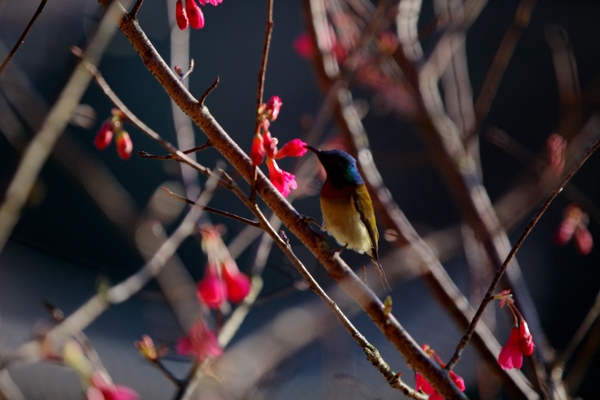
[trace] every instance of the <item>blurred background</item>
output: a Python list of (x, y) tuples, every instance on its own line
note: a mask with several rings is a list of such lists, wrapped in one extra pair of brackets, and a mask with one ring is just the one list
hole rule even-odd
[[(160, 187), (166, 185), (183, 194), (178, 164), (139, 158), (135, 151), (164, 154), (162, 149), (129, 124), (126, 128), (134, 143), (134, 155), (127, 161), (119, 160), (113, 145), (101, 153), (93, 146), (93, 138), (113, 106), (94, 83), (88, 86), (75, 120), (67, 129), (39, 177), (16, 228), (0, 256), (0, 339), (3, 352), (29, 339), (50, 322), (41, 302), (48, 301), (68, 314), (94, 293), (100, 277), (118, 283), (145, 264), (135, 244), (138, 218), (162, 218), (168, 232), (176, 226), (182, 207), (162, 194)], [(251, 365), (260, 357), (272, 363), (239, 398), (338, 398), (371, 399), (400, 397), (370, 365), (348, 335), (323, 309), (315, 295), (298, 284), (300, 277), (277, 249), (271, 252), (264, 274), (264, 289), (226, 354), (237, 354)], [(539, 154), (560, 122), (559, 98), (548, 33), (551, 28), (567, 35), (574, 55), (586, 114), (597, 111), (600, 99), (600, 4), (596, 1), (539, 1), (511, 60), (483, 129), (495, 127), (509, 134), (518, 149), (502, 148), (482, 135), (480, 146), (484, 184), (493, 202), (508, 192), (524, 169), (526, 154)], [(103, 13), (96, 1), (49, 1), (26, 40), (0, 79), (0, 200), (18, 165), (23, 145), (35, 134), (77, 63), (70, 47), (85, 47)], [(213, 116), (242, 148), (250, 150), (254, 126), (257, 80), (264, 37), (266, 2), (225, 0), (217, 7), (203, 7), (207, 25), (201, 30), (191, 30), (190, 53), (196, 65), (189, 79), (190, 90), (198, 99), (218, 76), (221, 81), (205, 102)], [(552, 242), (566, 206), (576, 199), (559, 196), (517, 255), (551, 345), (562, 350), (593, 303), (600, 286), (598, 249), (584, 257), (571, 244), (561, 247)], [(399, 205), (422, 236), (451, 227), (461, 221), (455, 205), (413, 125), (381, 106), (368, 91), (358, 91), (354, 96), (365, 108), (364, 118), (376, 164)], [(132, 344), (145, 333), (170, 346), (183, 334), (157, 285), (151, 284), (129, 302), (110, 309), (85, 330), (114, 380), (137, 390), (144, 399), (165, 399), (174, 393), (173, 385), (143, 359)], [(323, 102), (310, 62), (295, 54), (292, 43), (304, 30), (300, 1), (278, 1), (274, 8), (274, 28), (265, 86), (265, 100), (275, 94), (284, 101), (280, 116), (270, 127), (281, 143), (306, 134), (307, 121), (318, 113)], [(140, 119), (172, 143), (176, 143), (170, 100), (121, 33), (116, 32), (98, 68), (115, 92)], [(419, 342), (429, 344), (447, 361), (461, 333), (417, 277), (393, 283), (394, 314)], [(492, 0), (468, 33), (466, 44), (473, 92), (477, 95), (499, 43), (512, 20), (519, 1)], [(52, 362), (13, 367), (8, 372), (27, 399), (82, 398), (77, 376), (69, 369)], [(174, 0), (145, 2), (139, 14), (140, 24), (164, 58), (169, 59)], [(0, 1), (0, 59), (4, 59), (37, 8), (38, 1)], [(600, 159), (596, 154), (573, 179), (590, 217), (589, 231), (598, 238), (600, 187), (597, 173)], [(396, 371), (405, 371), (405, 381), (412, 382), (411, 370), (362, 313), (355, 313), (354, 322)], [(188, 239), (177, 254), (195, 281), (201, 278), (206, 260), (196, 238)], [(460, 288), (468, 289), (469, 281), (462, 251), (456, 248), (443, 263)], [(592, 365), (578, 393), (583, 398), (596, 398), (600, 367), (597, 355), (591, 353)], [(295, 251), (324, 286), (332, 284), (314, 258), (291, 238)], [(216, 207), (249, 216), (240, 203), (228, 193), (216, 192)], [(312, 195), (294, 202), (299, 212), (320, 219), (318, 197)], [(471, 348), (456, 370), (470, 383), (476, 379), (474, 353)], [(230, 243), (245, 227), (211, 214), (211, 222), (226, 224), (225, 243)], [(170, 353), (166, 361), (180, 377), (186, 375), (189, 359)], [(197, 154), (199, 163), (212, 168), (221, 157), (210, 149)], [(247, 271), (256, 253), (254, 243), (237, 260), (242, 271)], [(270, 354), (269, 340), (289, 341), (289, 351)], [(419, 25), (427, 25), (434, 12), (426, 1)], [(102, 204), (91, 194), (103, 187), (112, 194)], [(367, 261), (347, 251), (343, 256), (353, 267)], [(528, 217), (509, 231), (513, 243), (527, 222)], [(318, 194), (318, 182), (299, 181), (311, 194)], [(382, 241), (383, 266), (392, 248)], [(195, 128), (196, 144), (204, 143), (203, 133)], [(282, 168), (292, 170), (295, 160), (283, 160)], [(508, 329), (504, 326), (497, 338), (503, 344)], [(330, 125), (325, 138), (335, 137), (335, 126)], [(107, 208), (117, 219), (107, 217)]]

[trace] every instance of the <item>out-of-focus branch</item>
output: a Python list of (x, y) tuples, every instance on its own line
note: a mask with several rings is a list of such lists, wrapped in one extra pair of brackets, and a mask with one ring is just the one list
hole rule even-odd
[[(118, 22), (121, 30), (130, 41), (147, 67), (174, 101), (180, 106), (205, 133), (215, 148), (227, 159), (246, 181), (252, 182), (256, 172), (256, 193), (260, 195), (268, 206), (278, 215), (286, 227), (305, 244), (310, 251), (315, 255), (327, 270), (329, 274), (363, 309), (375, 324), (414, 367), (420, 370), (427, 370), (426, 378), (440, 389), (440, 393), (450, 399), (465, 397), (449, 380), (446, 373), (433, 363), (393, 316), (385, 313), (383, 304), (378, 298), (352, 271), (338, 256), (334, 256), (323, 247), (321, 237), (314, 232), (265, 177), (262, 173), (253, 167), (250, 159), (226, 133), (211, 115), (206, 107), (199, 105), (197, 101), (182, 85), (154, 48), (135, 20), (121, 17)], [(109, 0), (99, 0), (100, 4), (108, 6)]]
[[(465, 330), (475, 312), (469, 306), (468, 301), (454, 284), (432, 251), (419, 236), (393, 199), (385, 186), (368, 149), (364, 148), (364, 144), (368, 142), (364, 128), (357, 113), (353, 106), (351, 93), (346, 89), (336, 88), (337, 95), (331, 97), (336, 99), (336, 118), (338, 125), (349, 141), (357, 154), (366, 181), (374, 193), (373, 200), (382, 222), (387, 228), (392, 229), (398, 233), (396, 244), (400, 246), (407, 245), (416, 260), (416, 268), (421, 271), (441, 304), (445, 306), (461, 327)], [(525, 397), (533, 398), (537, 396), (531, 390), (521, 374), (505, 375), (502, 371), (496, 360), (500, 347), (493, 335), (485, 326), (481, 324), (478, 338), (473, 341), (488, 363), (500, 376), (504, 377), (507, 386)], [(333, 90), (335, 87), (333, 83), (336, 78), (343, 79), (342, 77), (330, 76), (325, 68), (317, 69), (319, 76), (319, 81), (326, 84), (324, 90)], [(313, 31), (316, 35), (326, 32), (322, 27), (315, 27)], [(309, 23), (325, 20), (322, 16), (318, 18), (307, 19)], [(320, 12), (316, 9), (311, 9), (313, 13)], [(325, 41), (321, 37), (318, 41)]]
[[(337, 95), (332, 97), (337, 100), (336, 113), (338, 125), (348, 136), (358, 155), (367, 182), (372, 187), (375, 194), (374, 199), (378, 210), (384, 217), (384, 223), (389, 227), (399, 232), (398, 245), (410, 244), (420, 263), (419, 267), (429, 271), (426, 279), (438, 290), (433, 291), (440, 296), (442, 304), (451, 308), (451, 312), (458, 320), (462, 327), (466, 327), (474, 312), (468, 307), (468, 302), (451, 281), (433, 254), (427, 247), (389, 195), (373, 162), (371, 154), (364, 146), (368, 141), (360, 120), (352, 104), (351, 95), (347, 89), (337, 88)], [(308, 15), (306, 19), (310, 26), (311, 33), (316, 36), (316, 43), (329, 42), (326, 38), (320, 36), (329, 34), (327, 28), (319, 24), (326, 21), (326, 13), (318, 1), (308, 3)], [(325, 90), (331, 90), (336, 79), (344, 79), (337, 74), (338, 68), (325, 68), (325, 59), (332, 63), (334, 59), (332, 54), (325, 54), (316, 56), (318, 78)], [(497, 370), (501, 372), (496, 360), (496, 355), (499, 350), (499, 346), (490, 331), (482, 327), (480, 340), (476, 341), (483, 354), (487, 355), (487, 359)], [(511, 387), (525, 397), (535, 397), (521, 376), (500, 374), (508, 379), (507, 386)]]
[(40, 129), (25, 150), (17, 171), (7, 189), (3, 202), (0, 206), (0, 250), (3, 248), (19, 218), (22, 208), (41, 169), (51, 152), (54, 145), (71, 119), (72, 114), (79, 102), (91, 79), (85, 68), (85, 63), (96, 64), (113, 34), (115, 29), (112, 21), (121, 11), (122, 6), (116, 3), (110, 7), (100, 23), (96, 32), (90, 41), (81, 62), (79, 62), (70, 78)]
[(522, 0), (519, 4), (513, 22), (503, 38), (490, 65), (490, 68), (487, 73), (479, 95), (476, 100), (475, 107), (475, 113), (476, 123), (473, 130), (469, 135), (471, 136), (477, 134), (481, 129), (493, 102), (501, 80), (518, 42), (524, 30), (529, 24), (530, 17), (537, 0)]
[[(562, 352), (558, 356), (554, 362), (551, 371), (551, 377), (556, 382), (561, 382), (565, 375), (566, 363), (573, 355), (575, 351), (582, 343), (587, 334), (591, 334), (587, 337), (592, 337), (593, 327), (598, 324), (598, 319), (600, 316), (600, 291), (597, 295), (594, 303), (588, 312), (584, 320)], [(588, 340), (586, 344), (591, 344), (591, 346), (586, 346), (585, 350), (581, 349), (580, 353), (582, 357), (573, 364), (578, 366), (576, 373), (568, 378), (571, 384), (576, 380), (581, 381), (581, 371), (587, 370), (587, 368), (580, 368), (581, 359), (589, 360), (591, 354), (595, 354), (598, 350), (600, 342)], [(576, 387), (568, 386), (572, 394), (576, 393)]]
[[(20, 346), (11, 353), (7, 354), (1, 361), (0, 369), (4, 369), (11, 364), (26, 361), (31, 362), (41, 360), (44, 355), (44, 346), (55, 349), (61, 349), (66, 340), (74, 334), (83, 330), (111, 305), (119, 304), (127, 300), (133, 295), (139, 292), (148, 282), (159, 274), (168, 260), (173, 256), (183, 241), (195, 231), (195, 223), (203, 211), (196, 207), (192, 207), (184, 219), (170, 237), (164, 241), (146, 264), (134, 274), (120, 283), (111, 287), (100, 288), (99, 292), (58, 325), (49, 331), (44, 338), (44, 343), (36, 341), (28, 342)], [(203, 204), (208, 203), (220, 178), (219, 174), (215, 174), (207, 181), (206, 189), (198, 199), (198, 202)]]
[[(167, 1), (165, 5), (171, 26), (170, 37), (170, 63), (172, 67), (189, 65), (188, 69), (181, 78), (183, 86), (189, 88), (189, 81), (184, 78), (191, 73), (193, 63), (190, 59), (190, 29), (181, 30), (175, 22), (175, 8), (171, 2)], [(189, 149), (195, 147), (195, 140), (193, 126), (188, 117), (179, 109), (175, 103), (171, 102), (171, 109), (176, 138), (177, 147), (180, 149)], [(184, 185), (187, 197), (194, 199), (199, 195), (200, 189), (197, 170), (183, 163), (180, 166), (181, 177)], [(196, 154), (189, 154), (191, 160), (196, 161)], [(204, 214), (203, 218), (208, 217)]]

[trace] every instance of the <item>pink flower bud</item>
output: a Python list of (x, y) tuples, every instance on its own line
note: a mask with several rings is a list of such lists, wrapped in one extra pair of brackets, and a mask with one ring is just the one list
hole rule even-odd
[(223, 263), (222, 268), (223, 277), (227, 287), (227, 295), (229, 300), (234, 303), (238, 303), (244, 300), (250, 291), (251, 287), (250, 279), (238, 269), (237, 265), (233, 259), (229, 258)]
[(188, 26), (189, 22), (186, 10), (185, 9), (182, 0), (177, 0), (176, 5), (176, 14), (175, 12), (176, 20), (177, 24), (180, 30), (185, 30)]
[(108, 147), (113, 137), (113, 128), (111, 122), (105, 121), (102, 125), (95, 138), (94, 143), (98, 150), (103, 150)]
[(267, 118), (272, 121), (273, 121), (277, 118), (281, 108), (282, 104), (281, 99), (277, 96), (272, 96), (268, 102), (266, 106), (266, 108)]
[(118, 132), (115, 140), (118, 154), (121, 159), (126, 160), (130, 158), (133, 148), (132, 142), (130, 137), (127, 132), (122, 130), (122, 131)]
[(578, 224), (572, 219), (563, 219), (559, 227), (556, 231), (554, 237), (554, 242), (559, 245), (566, 245), (572, 238)]
[(303, 155), (307, 152), (306, 143), (299, 139), (294, 139), (286, 144), (275, 154), (275, 159), (280, 159), (286, 157), (298, 157)]
[(199, 29), (203, 28), (204, 24), (204, 17), (200, 7), (196, 4), (195, 0), (186, 0), (186, 5), (187, 13), (190, 25), (195, 29)]
[(533, 339), (528, 328), (528, 325), (525, 320), (521, 320), (519, 326), (519, 341), (521, 350), (525, 356), (529, 356), (533, 353), (534, 347)]
[(498, 357), (498, 361), (503, 370), (514, 369), (519, 369), (522, 367), (523, 359), (523, 352), (521, 348), (519, 327), (514, 326), (511, 330), (509, 338), (500, 352)]
[(208, 266), (207, 271), (203, 279), (198, 283), (197, 294), (198, 299), (212, 309), (217, 309), (225, 302), (227, 295), (227, 288), (223, 280), (219, 277), (215, 266)]
[(573, 240), (576, 250), (582, 255), (588, 255), (592, 251), (593, 245), (593, 238), (591, 234), (586, 227), (580, 227), (575, 231)]
[(259, 134), (254, 136), (250, 153), (250, 157), (254, 166), (260, 165), (263, 161), (265, 156), (265, 152), (263, 144), (263, 140), (262, 135)]

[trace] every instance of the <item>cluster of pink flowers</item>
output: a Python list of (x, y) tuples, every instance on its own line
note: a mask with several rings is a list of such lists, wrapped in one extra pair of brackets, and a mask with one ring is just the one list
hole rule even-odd
[[(416, 390), (420, 390), (424, 393), (429, 395), (429, 400), (443, 400), (443, 398), (427, 380), (418, 372), (416, 372), (415, 377), (415, 386)], [(440, 367), (444, 368), (445, 366), (441, 359), (435, 352), (427, 343), (421, 346), (423, 350), (432, 360), (437, 361)], [(465, 391), (465, 384), (463, 378), (454, 372), (449, 370), (449, 375), (451, 379), (460, 391)]]
[(113, 109), (111, 112), (111, 117), (104, 121), (100, 129), (95, 138), (94, 143), (98, 150), (103, 150), (107, 148), (111, 142), (114, 135), (116, 135), (115, 140), (117, 152), (121, 159), (126, 160), (130, 158), (133, 148), (132, 142), (130, 136), (124, 129), (124, 122), (128, 119), (120, 109)]
[(527, 323), (514, 304), (510, 290), (506, 290), (493, 297), (500, 301), (500, 307), (507, 305), (513, 316), (514, 320), (514, 324), (507, 341), (501, 350), (498, 357), (498, 361), (501, 367), (506, 370), (515, 368), (520, 369), (523, 363), (523, 355), (529, 356), (533, 353), (534, 347), (534, 342)]
[(199, 300), (208, 307), (214, 309), (218, 309), (228, 300), (235, 303), (243, 301), (250, 291), (251, 283), (248, 276), (240, 272), (235, 261), (231, 256), (227, 248), (221, 238), (221, 234), (214, 226), (204, 226), (200, 229), (202, 237), (202, 247), (207, 255), (208, 261), (204, 276), (197, 286), (197, 295)]
[(592, 251), (593, 245), (593, 237), (587, 228), (589, 221), (588, 215), (576, 204), (570, 204), (565, 210), (563, 214), (563, 218), (559, 227), (555, 233), (554, 240), (557, 245), (565, 245), (572, 240), (577, 251), (582, 255), (587, 255)]
[(272, 183), (285, 198), (290, 192), (290, 191), (297, 188), (297, 184), (295, 180), (295, 176), (291, 173), (281, 170), (275, 161), (287, 157), (298, 157), (303, 155), (307, 152), (306, 143), (299, 139), (295, 139), (285, 144), (281, 149), (277, 149), (278, 139), (271, 136), (269, 128), (270, 122), (275, 120), (279, 114), (282, 103), (278, 96), (273, 96), (266, 104), (262, 104), (257, 110), (258, 128), (254, 136), (250, 154), (251, 159), (254, 166), (260, 165), (266, 157), (266, 162), (269, 172), (269, 176)]
[[(202, 29), (204, 26), (204, 16), (196, 0), (185, 0), (185, 8), (182, 0), (176, 0), (176, 10), (175, 14), (178, 27), (182, 30), (184, 30), (189, 26), (195, 29)], [(208, 4), (206, 3), (216, 6), (224, 0), (198, 0), (201, 6)]]

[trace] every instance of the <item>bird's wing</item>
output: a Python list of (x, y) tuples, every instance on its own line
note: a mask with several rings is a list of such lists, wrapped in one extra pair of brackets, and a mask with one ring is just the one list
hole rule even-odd
[[(378, 248), (378, 242), (379, 236), (376, 224), (376, 221), (371, 199), (365, 185), (360, 185), (354, 193), (353, 198), (353, 204), (366, 228), (372, 243), (371, 244), (371, 259), (380, 277), (383, 286), (391, 290), (390, 286), (385, 275), (382, 265), (379, 261)], [(360, 207), (361, 203), (363, 205), (368, 205), (368, 207)]]
[[(372, 243), (372, 256), (378, 261), (377, 243), (379, 237), (376, 225), (376, 221), (372, 206), (372, 202), (369, 193), (364, 185), (360, 185), (354, 193), (353, 198), (354, 206), (367, 230)], [(362, 205), (369, 205), (369, 207), (359, 206)]]

